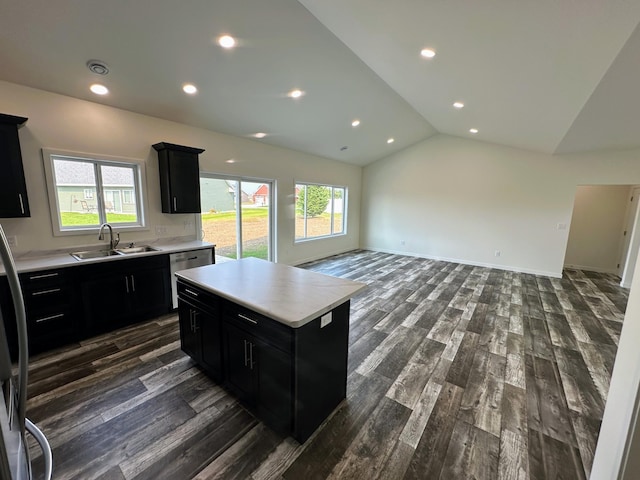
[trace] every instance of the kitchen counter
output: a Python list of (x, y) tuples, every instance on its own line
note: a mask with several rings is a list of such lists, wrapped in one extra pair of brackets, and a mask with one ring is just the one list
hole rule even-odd
[[(132, 258), (165, 254), (194, 250), (205, 249), (215, 247), (212, 243), (194, 240), (190, 241), (178, 241), (141, 242), (140, 244), (149, 245), (158, 250), (153, 251), (120, 255), (115, 255), (106, 257), (78, 260), (70, 255), (71, 252), (83, 250), (97, 250), (107, 245), (93, 245), (89, 247), (74, 247), (70, 249), (61, 250), (53, 252), (45, 252), (37, 254), (16, 255), (14, 262), (19, 273), (43, 270), (54, 268), (71, 267), (94, 263), (111, 262)], [(0, 264), (0, 275), (5, 275), (4, 267)], [(128, 245), (125, 241), (122, 246)]]
[(298, 328), (326, 313), (340, 305), (365, 288), (366, 284), (329, 276), (319, 273), (253, 258), (246, 258), (237, 261), (205, 266), (176, 272), (178, 278), (195, 285), (207, 291), (257, 312), (293, 328)]

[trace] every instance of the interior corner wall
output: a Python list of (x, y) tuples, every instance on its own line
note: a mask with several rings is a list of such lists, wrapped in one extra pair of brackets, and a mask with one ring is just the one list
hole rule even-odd
[(632, 186), (628, 185), (591, 185), (577, 187), (564, 265), (581, 269), (616, 274), (618, 270), (618, 265), (621, 261), (622, 240), (630, 194)]
[[(147, 232), (121, 232), (122, 242), (154, 240), (158, 238), (196, 237), (194, 214), (163, 214), (161, 210), (157, 154), (150, 145), (162, 141), (206, 149), (200, 156), (200, 168), (202, 172), (270, 179), (276, 180), (276, 246), (278, 262), (296, 264), (359, 248), (360, 205), (362, 168), (305, 153), (269, 145), (259, 141), (236, 137), (52, 93), (0, 81), (0, 112), (27, 117), (28, 121), (19, 131), (23, 161), (31, 211), (31, 218), (0, 219), (7, 235), (17, 236), (18, 244), (13, 253), (19, 254), (97, 244), (97, 234), (57, 237), (53, 235), (41, 152), (42, 148), (106, 155), (143, 160), (146, 166), (147, 202)], [(298, 243), (294, 241), (295, 195), (295, 181), (341, 185), (348, 188), (347, 235)], [(237, 160), (233, 165), (225, 162), (230, 158)], [(204, 238), (214, 243), (216, 238)]]
[(576, 189), (578, 185), (595, 184), (635, 184), (640, 178), (640, 151), (630, 151), (564, 155), (551, 155), (444, 135), (438, 135), (367, 166), (363, 170), (361, 244), (365, 248), (558, 277), (562, 274)]

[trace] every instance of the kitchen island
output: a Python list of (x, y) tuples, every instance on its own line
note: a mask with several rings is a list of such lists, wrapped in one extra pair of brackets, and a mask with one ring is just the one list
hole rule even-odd
[(251, 258), (177, 271), (181, 346), (211, 377), (234, 393), (245, 406), (268, 425), (283, 434), (290, 434), (302, 444), (346, 396), (346, 386), (350, 298), (367, 286), (363, 283), (337, 278), (298, 268)]

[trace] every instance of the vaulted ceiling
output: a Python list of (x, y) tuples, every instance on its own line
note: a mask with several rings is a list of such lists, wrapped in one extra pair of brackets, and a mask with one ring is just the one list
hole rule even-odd
[[(438, 133), (464, 137), (548, 153), (640, 148), (640, 0), (394, 0), (60, 0), (0, 1), (0, 79), (11, 82), (360, 165), (364, 165)], [(85, 66), (90, 59), (99, 59), (109, 66), (108, 76), (95, 75)], [(236, 37), (238, 46), (227, 51), (216, 43), (223, 33)], [(99, 97), (89, 91), (89, 85), (98, 82), (109, 88), (109, 94)], [(188, 96), (181, 89), (187, 82), (197, 86), (198, 93)], [(425, 47), (437, 52), (432, 59), (419, 55)], [(304, 94), (295, 100), (286, 94), (299, 88)], [(252, 136), (260, 131), (268, 135), (260, 140)], [(453, 102), (465, 103), (462, 109), (453, 108)]]

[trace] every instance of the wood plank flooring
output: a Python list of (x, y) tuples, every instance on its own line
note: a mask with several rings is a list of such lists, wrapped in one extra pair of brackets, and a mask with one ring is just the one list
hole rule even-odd
[[(347, 398), (304, 445), (278, 436), (244, 410), (231, 395), (211, 381), (180, 350), (176, 315), (172, 314), (31, 359), (28, 415), (47, 435), (53, 447), (54, 479), (308, 479), (586, 479), (589, 475), (629, 292), (611, 275), (567, 269), (559, 279), (368, 251), (357, 251), (304, 265), (311, 270), (364, 282), (370, 287), (352, 300)], [(43, 466), (32, 445), (36, 472)]]

